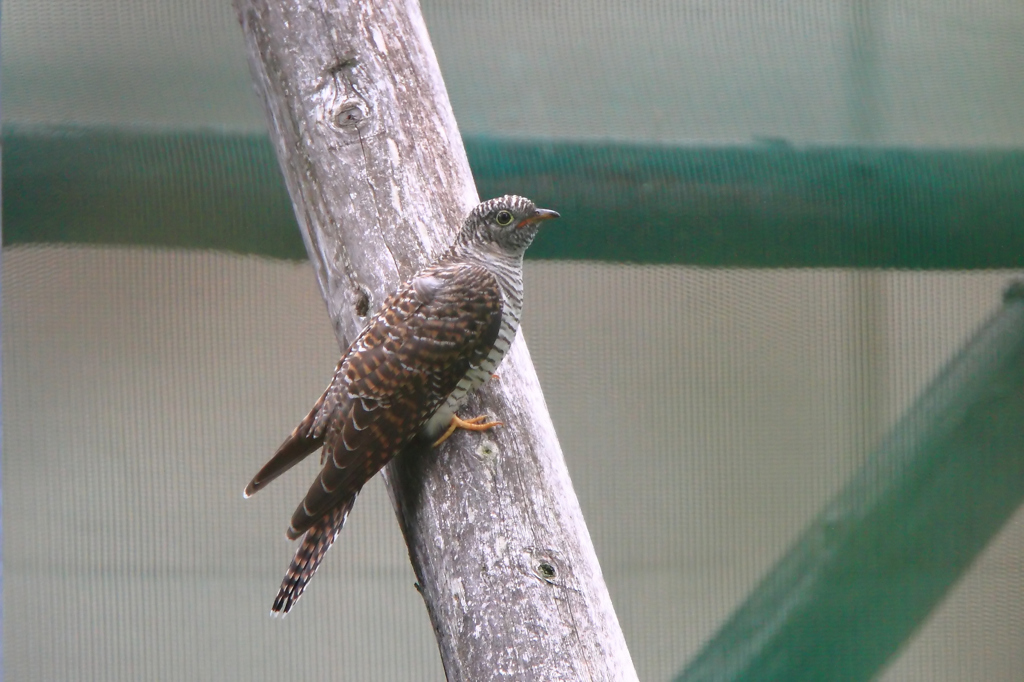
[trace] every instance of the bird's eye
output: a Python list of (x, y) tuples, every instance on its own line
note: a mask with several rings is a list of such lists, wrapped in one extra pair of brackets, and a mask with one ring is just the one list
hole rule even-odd
[(495, 219), (499, 226), (506, 226), (510, 224), (513, 219), (513, 215), (507, 210), (501, 210), (496, 213)]

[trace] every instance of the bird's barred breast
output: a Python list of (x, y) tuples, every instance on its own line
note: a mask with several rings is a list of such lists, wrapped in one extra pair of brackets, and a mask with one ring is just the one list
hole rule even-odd
[[(503, 300), (502, 322), (498, 335), (493, 347), (483, 362), (478, 366), (471, 368), (448, 397), (435, 419), (431, 419), (431, 425), (443, 421), (446, 427), (451, 415), (455, 413), (469, 394), (479, 388), (490, 379), (510, 348), (519, 327), (522, 308), (522, 273), (521, 264), (517, 267), (495, 268), (492, 264), (491, 271), (496, 277), (502, 290)], [(444, 418), (441, 412), (449, 413), (448, 417)]]

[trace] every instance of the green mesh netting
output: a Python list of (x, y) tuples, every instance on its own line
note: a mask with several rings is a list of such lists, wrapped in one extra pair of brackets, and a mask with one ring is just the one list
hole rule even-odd
[[(1014, 2), (798, 2), (781, 5), (739, 2), (424, 2), (423, 8), (482, 195), (519, 191), (563, 212), (564, 230), (538, 239), (528, 264), (524, 330), (640, 679), (669, 680), (723, 641), (715, 636), (958, 350), (996, 309), (1024, 251), (1024, 6)], [(9, 0), (2, 15), (3, 182), (4, 668), (10, 680), (260, 679), (441, 680), (444, 675), (396, 523), (380, 482), (372, 482), (306, 598), (283, 623), (265, 616), (292, 548), (280, 540), (287, 517), (311, 477), (307, 467), (245, 503), (240, 489), (322, 389), (338, 351), (302, 249), (250, 85), (240, 31), (228, 1)], [(913, 550), (874, 574), (911, 581), (893, 597), (836, 585), (855, 625), (867, 607), (941, 582), (918, 629), (899, 636), (896, 616), (862, 633), (808, 631), (791, 640), (827, 645), (857, 637), (871, 646), (832, 667), (836, 679), (859, 679), (866, 661), (884, 664), (883, 680), (1018, 680), (1024, 667), (1024, 518), (961, 476), (981, 547), (947, 562), (970, 567), (956, 584)], [(876, 546), (865, 546), (856, 575), (866, 575)], [(829, 656), (783, 649), (816, 665)], [(1011, 475), (1004, 488), (1023, 496), (1024, 482)]]

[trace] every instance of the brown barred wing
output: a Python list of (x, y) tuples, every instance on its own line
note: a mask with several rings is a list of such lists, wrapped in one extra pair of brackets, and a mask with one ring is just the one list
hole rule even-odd
[(407, 444), (471, 369), (483, 363), (494, 344), (501, 325), (502, 295), (496, 278), (483, 267), (465, 264), (444, 264), (423, 272), (386, 301), (384, 308), (352, 346), (338, 371), (345, 395), (327, 418), (323, 468), (292, 517), (288, 537), (297, 538), (336, 506), (352, 498), (368, 480)]
[(323, 434), (316, 430), (316, 421), (326, 401), (331, 394), (334, 387), (334, 381), (315, 404), (312, 409), (281, 445), (270, 460), (263, 466), (246, 487), (243, 494), (246, 498), (250, 497), (307, 456), (322, 446), (324, 442)]

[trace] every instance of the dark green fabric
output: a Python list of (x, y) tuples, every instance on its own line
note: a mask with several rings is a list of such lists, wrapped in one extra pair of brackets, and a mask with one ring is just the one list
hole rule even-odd
[(272, 148), (265, 137), (207, 132), (166, 134), (147, 131), (80, 129), (4, 129), (3, 194), (4, 244), (35, 243), (114, 244), (214, 249), (301, 260), (307, 256)]
[[(529, 253), (531, 258), (762, 267), (1009, 268), (1024, 267), (1024, 151), (947, 151), (834, 148), (795, 149), (781, 143), (739, 148), (706, 148), (468, 138), (465, 142), (481, 197), (520, 192), (563, 213), (558, 230), (543, 231)], [(16, 127), (3, 131), (4, 243), (67, 243), (126, 244), (217, 249), (291, 259), (306, 257), (269, 140), (261, 135)]]

